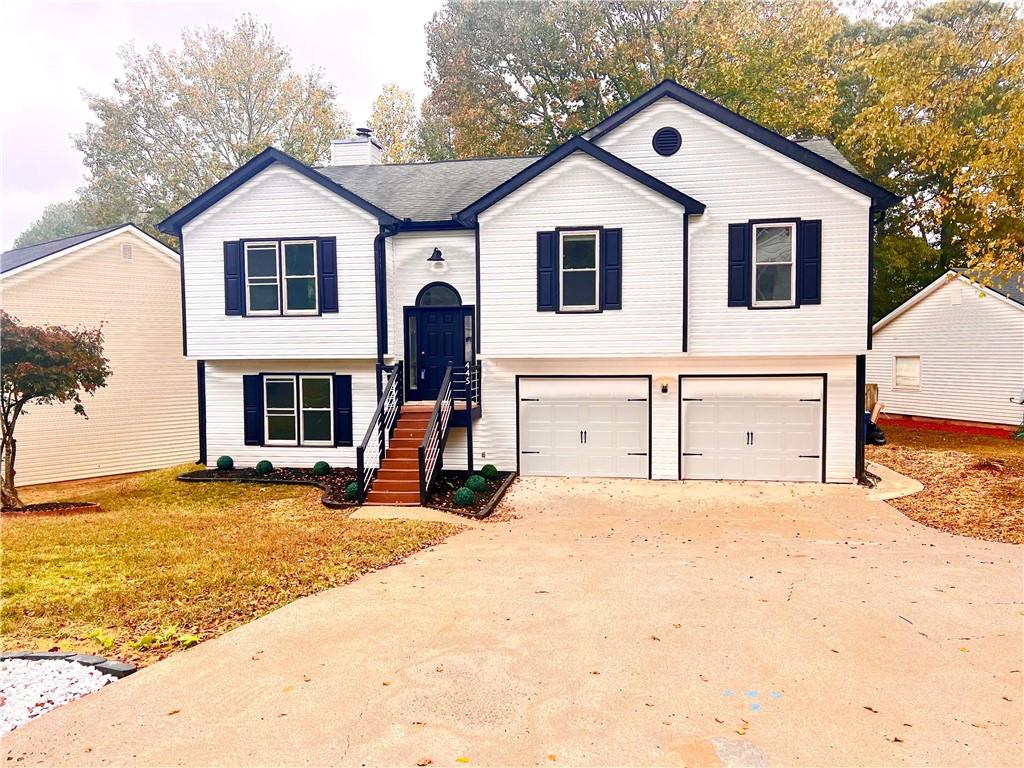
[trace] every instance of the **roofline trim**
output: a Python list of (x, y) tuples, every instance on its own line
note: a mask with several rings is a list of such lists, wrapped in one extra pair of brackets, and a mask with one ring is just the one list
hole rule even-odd
[(181, 208), (168, 216), (156, 226), (160, 231), (181, 237), (182, 227), (273, 164), (279, 163), (299, 173), (330, 191), (377, 217), (380, 223), (386, 225), (396, 223), (400, 219), (350, 191), (328, 177), (282, 151), (273, 147), (268, 147)]
[(919, 303), (939, 289), (951, 282), (955, 278), (972, 287), (982, 291), (1024, 312), (1024, 305), (992, 288), (976, 282), (954, 270), (950, 269), (881, 319), (872, 327), (872, 334), (876, 333), (911, 308)]
[(135, 223), (130, 222), (107, 230), (98, 230), (99, 234), (75, 244), (25, 263), (0, 273), (3, 278), (13, 277), (27, 271), (32, 268), (57, 259), (125, 232), (132, 234), (155, 248), (160, 255), (168, 259), (176, 268), (180, 263), (180, 257), (178, 253), (139, 228)]
[(567, 157), (578, 151), (582, 152), (667, 198), (683, 206), (687, 213), (700, 214), (706, 209), (704, 204), (594, 144), (581, 136), (575, 136), (498, 186), (456, 214), (454, 218), (468, 226), (474, 225), (478, 215)]
[(687, 88), (672, 80), (666, 79), (612, 114), (583, 134), (590, 141), (597, 140), (661, 98), (671, 98), (806, 166), (870, 198), (875, 206), (881, 209), (892, 207), (901, 200), (899, 196), (793, 141)]

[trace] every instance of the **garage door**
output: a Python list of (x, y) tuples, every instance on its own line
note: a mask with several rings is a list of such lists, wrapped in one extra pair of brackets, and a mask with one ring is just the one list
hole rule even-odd
[(553, 378), (519, 377), (519, 470), (522, 475), (628, 477), (649, 477), (649, 380), (645, 378)]
[(682, 428), (681, 465), (683, 479), (712, 479), (802, 481), (821, 481), (823, 461), (822, 439), (823, 377), (786, 377), (683, 378), (680, 390)]

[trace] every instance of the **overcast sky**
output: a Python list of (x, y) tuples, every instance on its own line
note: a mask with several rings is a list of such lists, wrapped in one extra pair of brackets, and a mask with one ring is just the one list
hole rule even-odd
[(393, 82), (415, 90), (418, 99), (425, 95), (423, 80), (426, 57), (424, 28), (441, 0), (332, 0), (283, 0), (279, 2), (32, 2), (1, 0), (0, 5), (0, 89), (0, 251), (10, 248), (16, 236), (38, 217), (45, 204), (68, 199), (83, 182), (81, 155), (73, 148), (70, 135), (81, 131), (90, 116), (81, 96), (81, 89), (108, 94), (121, 71), (117, 50), (132, 40), (140, 50), (154, 43), (166, 48), (178, 45), (183, 27), (215, 25), (229, 28), (236, 17), (249, 10), (271, 26), (278, 41), (292, 51), (295, 67), (301, 71), (319, 65), (338, 89), (339, 100), (356, 125), (366, 123), (373, 100), (384, 83)]

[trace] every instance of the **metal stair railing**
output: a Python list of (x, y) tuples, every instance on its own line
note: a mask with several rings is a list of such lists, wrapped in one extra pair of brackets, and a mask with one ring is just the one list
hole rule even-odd
[(379, 401), (361, 444), (357, 448), (357, 467), (358, 501), (363, 504), (389, 447), (400, 414), (403, 402), (403, 361), (398, 361), (390, 370)]

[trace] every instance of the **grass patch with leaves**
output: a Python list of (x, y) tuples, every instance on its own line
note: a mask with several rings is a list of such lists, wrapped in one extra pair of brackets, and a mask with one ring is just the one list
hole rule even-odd
[(99, 502), (105, 512), (67, 517), (5, 517), (0, 523), (2, 558), (0, 573), (0, 648), (92, 652), (145, 664), (215, 636), (303, 596), (350, 581), (361, 574), (393, 563), (458, 531), (457, 527), (438, 522), (348, 519), (346, 514), (320, 505), (318, 488), (207, 483), (184, 484), (174, 478), (187, 468), (179, 467), (134, 476), (25, 490), (25, 502), (49, 501), (72, 493), (76, 499)]
[(917, 494), (887, 502), (916, 521), (951, 533), (994, 541), (1024, 544), (1024, 441), (1009, 438), (897, 427), (882, 422), (888, 444), (881, 447), (867, 446), (867, 458), (920, 481), (925, 489)]

